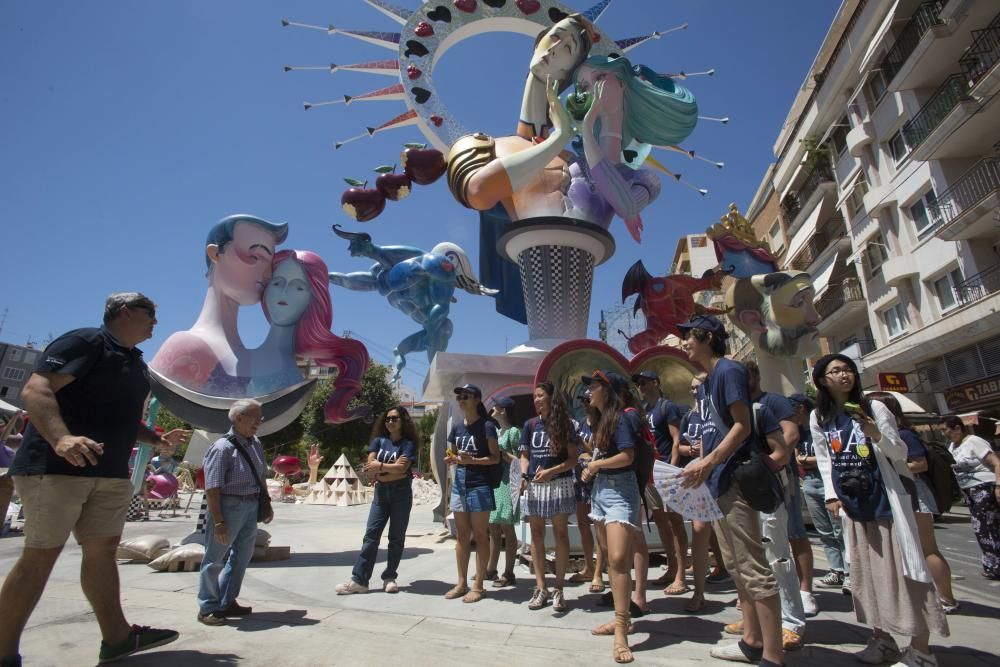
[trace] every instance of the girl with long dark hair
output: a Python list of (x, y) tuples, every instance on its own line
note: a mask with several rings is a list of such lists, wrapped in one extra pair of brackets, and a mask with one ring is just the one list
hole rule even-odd
[[(516, 581), (514, 570), (516, 563), (517, 539), (514, 526), (519, 524), (519, 513), (513, 506), (510, 489), (510, 476), (512, 465), (519, 465), (517, 453), (521, 437), (521, 430), (513, 424), (514, 400), (508, 397), (502, 397), (494, 400), (490, 414), (498, 423), (498, 444), (501, 456), (502, 470), (500, 485), (494, 490), (495, 508), (491, 513), (489, 519), (490, 543), (490, 555), (486, 576), (493, 579), (492, 586), (498, 588), (515, 585)], [(497, 571), (502, 541), (505, 551), (505, 572), (498, 576)]]
[(943, 421), (944, 432), (950, 443), (949, 449), (955, 461), (953, 468), (960, 488), (969, 506), (973, 529), (982, 551), (982, 564), (984, 576), (991, 579), (1000, 579), (1000, 486), (996, 483), (1000, 475), (1000, 459), (986, 440), (968, 432), (960, 417), (952, 416)]
[(928, 466), (926, 445), (911, 428), (902, 411), (900, 404), (893, 395), (885, 392), (873, 392), (868, 394), (869, 399), (879, 400), (893, 413), (900, 436), (907, 447), (906, 465), (914, 477), (917, 506), (915, 513), (920, 540), (926, 562), (934, 581), (944, 613), (953, 613), (960, 606), (954, 597), (951, 584), (951, 567), (940, 551), (937, 544), (934, 529), (934, 515), (938, 514), (938, 507), (926, 473)]
[(361, 551), (353, 569), (350, 580), (335, 587), (337, 594), (342, 595), (368, 592), (368, 585), (374, 569), (379, 544), (383, 530), (389, 525), (389, 537), (386, 567), (381, 577), (385, 593), (397, 593), (397, 569), (402, 556), (406, 531), (412, 506), (412, 465), (416, 460), (420, 440), (415, 425), (406, 409), (396, 405), (374, 422), (364, 471), (375, 479), (375, 491)]
[[(882, 402), (863, 398), (855, 362), (843, 354), (831, 354), (819, 359), (813, 369), (813, 380), (817, 390), (817, 404), (810, 421), (817, 466), (824, 481), (827, 508), (836, 520), (842, 512), (846, 515), (844, 531), (850, 552), (850, 578), (857, 621), (874, 628), (866, 648), (854, 656), (868, 665), (894, 661), (914, 667), (932, 667), (937, 662), (930, 654), (929, 639), (931, 631), (947, 637), (949, 628), (925, 563), (910, 497), (900, 477), (909, 475), (906, 466), (907, 447), (899, 435), (893, 414)], [(910, 645), (902, 654), (890, 633), (912, 637)]]
[[(456, 558), (458, 581), (444, 596), (448, 599), (462, 598), (465, 603), (479, 602), (484, 596), (483, 583), (488, 563), (489, 515), (496, 507), (494, 494), (490, 482), (488, 466), (495, 466), (500, 460), (496, 422), (491, 420), (482, 401), (482, 391), (475, 385), (467, 384), (454, 389), (460, 412), (455, 419), (447, 440), (448, 448), (444, 463), (456, 466), (450, 498), (450, 506), (455, 518), (457, 543)], [(467, 583), (472, 537), (480, 548), (476, 549), (476, 573), (472, 590)]]
[(593, 486), (593, 479), (584, 483), (581, 478), (582, 472), (593, 458), (593, 431), (601, 414), (590, 404), (590, 393), (588, 389), (579, 399), (585, 410), (585, 417), (580, 423), (577, 431), (579, 438), (578, 461), (574, 474), (574, 486), (576, 501), (576, 515), (578, 528), (580, 535), (584, 561), (584, 569), (570, 577), (570, 583), (583, 583), (590, 582), (589, 593), (602, 593), (605, 587), (603, 577), (605, 554), (600, 545), (596, 543), (591, 528), (592, 523), (589, 517), (591, 510), (591, 494)]
[[(575, 499), (573, 485), (573, 471), (577, 461), (577, 436), (564, 399), (556, 392), (553, 384), (547, 381), (536, 384), (532, 399), (538, 416), (527, 421), (523, 427), (519, 450), (522, 475), (522, 490), (526, 487), (527, 493), (523, 506), (523, 513), (528, 518), (531, 530), (531, 549), (536, 581), (536, 588), (528, 604), (529, 609), (542, 609), (551, 598), (554, 611), (561, 613), (567, 610), (563, 589), (569, 554), (568, 516), (575, 511)], [(556, 545), (556, 587), (551, 595), (545, 585), (545, 528), (551, 519)]]
[(633, 627), (630, 622), (630, 573), (633, 557), (632, 533), (640, 529), (640, 492), (633, 467), (636, 447), (642, 437), (643, 420), (636, 412), (625, 412), (620, 392), (627, 389), (626, 380), (617, 373), (597, 370), (590, 376), (584, 376), (581, 381), (590, 387), (592, 405), (601, 413), (594, 432), (594, 458), (583, 471), (581, 477), (584, 482), (595, 479), (591, 500), (592, 512), (590, 517), (597, 526), (599, 541), (606, 547), (615, 615), (614, 622), (595, 627), (591, 633), (597, 635), (614, 634), (613, 657), (616, 663), (628, 663), (634, 660), (626, 637)]

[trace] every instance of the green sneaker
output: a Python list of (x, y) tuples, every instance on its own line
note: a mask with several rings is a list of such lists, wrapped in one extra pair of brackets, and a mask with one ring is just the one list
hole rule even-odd
[(132, 625), (128, 638), (115, 645), (109, 645), (102, 641), (99, 656), (99, 663), (113, 662), (137, 652), (161, 646), (172, 642), (179, 637), (179, 633), (173, 630), (151, 628), (147, 626)]

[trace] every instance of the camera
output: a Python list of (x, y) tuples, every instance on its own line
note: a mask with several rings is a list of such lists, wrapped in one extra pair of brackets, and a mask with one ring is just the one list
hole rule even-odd
[(867, 498), (871, 492), (872, 482), (871, 477), (868, 471), (860, 468), (854, 468), (840, 473), (840, 488), (844, 495), (855, 500)]

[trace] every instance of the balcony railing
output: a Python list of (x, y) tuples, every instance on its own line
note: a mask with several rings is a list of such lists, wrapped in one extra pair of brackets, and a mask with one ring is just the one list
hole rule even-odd
[(795, 270), (804, 271), (828, 248), (837, 241), (847, 235), (843, 217), (838, 215), (827, 220), (807, 242), (805, 246), (788, 262), (788, 267)]
[(924, 34), (934, 25), (938, 25), (942, 23), (939, 17), (941, 11), (946, 3), (942, 0), (934, 0), (924, 3), (919, 6), (909, 21), (900, 33), (892, 48), (888, 51), (880, 66), (888, 84), (902, 68), (909, 57), (913, 52)]
[(938, 195), (937, 204), (931, 212), (932, 219), (939, 220), (938, 226), (948, 224), (964, 211), (978, 203), (991, 193), (1000, 189), (1000, 158), (985, 158), (976, 164), (953, 184), (949, 189)]
[(860, 352), (862, 356), (869, 354), (877, 349), (877, 346), (875, 341), (871, 339), (861, 339), (856, 338), (843, 341), (841, 347), (841, 351), (842, 351), (853, 345), (857, 344)]
[(961, 66), (970, 86), (974, 86), (1000, 59), (1000, 14), (985, 28), (971, 32), (974, 39), (958, 62)]
[(904, 125), (902, 130), (908, 145), (914, 148), (924, 141), (950, 112), (968, 95), (969, 87), (968, 80), (964, 74), (954, 74), (950, 75), (913, 118)]
[(960, 305), (966, 305), (984, 298), (1000, 290), (1000, 263), (999, 263), (965, 280), (954, 288)]
[(852, 302), (864, 302), (864, 295), (858, 280), (854, 278), (849, 278), (838, 284), (831, 285), (823, 296), (814, 303), (815, 307), (819, 315), (825, 319), (847, 303)]
[(810, 172), (797, 192), (791, 192), (782, 199), (781, 208), (787, 230), (793, 227), (793, 223), (800, 212), (802, 205), (806, 203), (819, 186), (826, 182), (833, 182), (832, 169), (828, 166), (816, 166)]

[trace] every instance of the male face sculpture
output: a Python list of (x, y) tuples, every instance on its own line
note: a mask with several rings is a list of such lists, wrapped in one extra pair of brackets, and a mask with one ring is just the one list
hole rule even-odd
[(247, 221), (236, 222), (233, 228), (233, 239), (220, 248), (217, 244), (209, 244), (205, 250), (211, 263), (210, 270), (210, 282), (220, 289), (225, 295), (241, 305), (251, 305), (259, 302), (264, 288), (271, 277), (271, 263), (276, 244), (274, 234), (260, 225)]
[(815, 293), (809, 273), (789, 271), (755, 275), (748, 279), (739, 279), (726, 294), (727, 305), (733, 308), (731, 316), (735, 324), (754, 339), (758, 349), (776, 356), (800, 356), (812, 354), (817, 351), (818, 324), (821, 319), (813, 304)]

